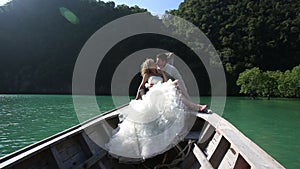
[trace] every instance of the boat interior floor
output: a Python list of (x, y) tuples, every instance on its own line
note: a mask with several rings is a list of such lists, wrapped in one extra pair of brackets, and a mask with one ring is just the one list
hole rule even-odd
[(200, 164), (197, 160), (192, 150), (195, 145), (196, 140), (190, 140), (185, 140), (179, 143), (169, 150), (162, 154), (156, 156), (152, 158), (147, 159), (143, 161), (133, 162), (128, 163), (128, 162), (113, 157), (108, 154), (106, 156), (104, 161), (104, 159), (100, 160), (105, 162), (104, 166), (106, 166), (106, 168), (121, 169), (153, 169), (180, 168), (184, 169), (189, 168), (199, 168)]

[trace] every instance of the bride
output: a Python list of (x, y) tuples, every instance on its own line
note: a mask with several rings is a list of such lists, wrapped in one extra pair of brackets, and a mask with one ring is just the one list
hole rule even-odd
[[(195, 116), (191, 115), (190, 111), (201, 111), (207, 107), (197, 104), (196, 104), (186, 98), (181, 91), (177, 80), (173, 81), (167, 79), (163, 72), (157, 70), (156, 65), (153, 59), (146, 59), (141, 67), (141, 72), (143, 79), (139, 87), (136, 99), (131, 101), (125, 110), (122, 111), (119, 116), (120, 122), (117, 128), (113, 131), (113, 135), (110, 140), (106, 145), (109, 152), (112, 156), (133, 161), (137, 161), (147, 159), (162, 153), (168, 150), (174, 146), (185, 137), (194, 122)], [(139, 90), (149, 87), (149, 91), (145, 95), (140, 96)], [(140, 98), (143, 100), (136, 100)]]

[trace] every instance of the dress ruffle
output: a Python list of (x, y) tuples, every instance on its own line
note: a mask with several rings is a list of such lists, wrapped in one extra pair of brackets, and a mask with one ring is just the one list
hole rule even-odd
[(120, 157), (130, 159), (130, 161), (138, 161), (152, 157), (162, 153), (170, 149), (185, 137), (193, 123), (190, 118), (191, 116), (181, 101), (179, 90), (173, 85), (171, 79), (168, 82), (155, 84), (144, 96), (142, 100), (132, 100), (125, 110), (121, 112), (119, 117), (121, 122), (118, 127), (114, 130), (113, 135), (110, 140), (106, 145), (110, 154), (116, 157)]

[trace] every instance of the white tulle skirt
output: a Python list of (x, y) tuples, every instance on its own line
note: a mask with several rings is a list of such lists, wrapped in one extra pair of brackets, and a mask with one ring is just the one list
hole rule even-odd
[(106, 145), (109, 152), (112, 156), (133, 161), (143, 160), (160, 154), (168, 150), (174, 146), (185, 137), (194, 122), (192, 116), (182, 103), (180, 97), (180, 93), (172, 83), (172, 80), (164, 83), (159, 83), (155, 85), (144, 95), (142, 100), (132, 100), (129, 105), (119, 116), (120, 120), (119, 126), (114, 130), (113, 135), (110, 140)]

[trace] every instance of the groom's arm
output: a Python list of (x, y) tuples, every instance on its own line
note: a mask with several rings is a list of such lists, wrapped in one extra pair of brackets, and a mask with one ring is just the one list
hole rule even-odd
[(172, 78), (178, 79), (179, 82), (183, 89), (187, 91), (187, 89), (184, 82), (182, 77), (178, 70), (176, 69), (178, 68), (172, 67), (175, 69), (172, 69), (172, 74), (170, 75), (174, 77)]

